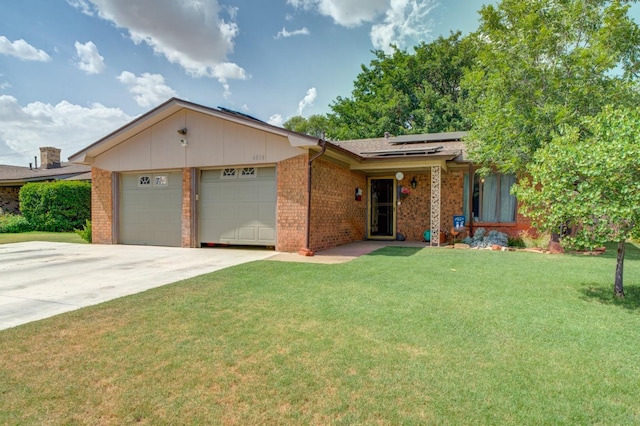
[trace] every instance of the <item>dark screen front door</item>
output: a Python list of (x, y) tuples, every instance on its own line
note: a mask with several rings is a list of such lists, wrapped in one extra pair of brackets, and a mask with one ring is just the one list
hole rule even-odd
[(369, 238), (391, 238), (395, 237), (395, 195), (394, 191), (395, 185), (395, 180), (391, 178), (370, 178), (370, 193)]

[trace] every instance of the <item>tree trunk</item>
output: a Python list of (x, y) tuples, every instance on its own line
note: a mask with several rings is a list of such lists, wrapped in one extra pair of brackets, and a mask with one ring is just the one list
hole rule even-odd
[(623, 286), (623, 267), (625, 252), (625, 240), (618, 242), (616, 272), (615, 276), (614, 293), (615, 296), (621, 298), (625, 297)]

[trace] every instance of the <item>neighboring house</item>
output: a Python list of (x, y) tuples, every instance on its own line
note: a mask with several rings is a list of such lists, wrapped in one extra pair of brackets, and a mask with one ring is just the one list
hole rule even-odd
[[(70, 157), (71, 161), (91, 166), (93, 179), (92, 206), (93, 242), (107, 244), (142, 244), (193, 247), (221, 244), (273, 246), (279, 251), (298, 251), (304, 254), (363, 239), (396, 239), (400, 232), (408, 240), (421, 241), (427, 229), (434, 237), (452, 228), (454, 216), (477, 211), (475, 225), (514, 233), (530, 226), (518, 216), (515, 199), (508, 192), (512, 177), (496, 175), (473, 180), (469, 192), (469, 173), (474, 168), (466, 157), (461, 132), (393, 137), (352, 141), (328, 142), (270, 125), (246, 115), (227, 110), (211, 108), (173, 98)], [(431, 238), (434, 245), (439, 244), (439, 238)]]
[(29, 182), (36, 182), (62, 180), (91, 180), (91, 169), (89, 166), (60, 161), (61, 149), (50, 147), (40, 147), (40, 166), (37, 165), (37, 157), (34, 158), (35, 162), (23, 167), (19, 166), (5, 165), (0, 165), (0, 212), (19, 214), (19, 192), (22, 186)]

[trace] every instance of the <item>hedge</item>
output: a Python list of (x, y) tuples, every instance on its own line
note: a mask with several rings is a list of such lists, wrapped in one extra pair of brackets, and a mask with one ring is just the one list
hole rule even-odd
[(75, 181), (55, 181), (57, 182), (27, 183), (21, 189), (19, 195), (21, 212), (34, 230), (48, 232), (68, 232), (81, 228), (91, 216), (91, 184), (87, 182)]

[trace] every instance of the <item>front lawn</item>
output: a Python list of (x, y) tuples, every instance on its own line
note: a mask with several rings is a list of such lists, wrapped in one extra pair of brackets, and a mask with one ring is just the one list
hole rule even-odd
[(318, 424), (532, 424), (639, 424), (640, 412), (640, 249), (629, 245), (625, 270), (627, 299), (619, 302), (612, 297), (615, 251), (600, 257), (504, 252), (389, 247), (345, 264), (329, 265), (261, 261), (235, 267), (35, 323), (0, 332), (0, 424)]
[(16, 243), (20, 242), (37, 241), (72, 243), (87, 243), (79, 235), (73, 232), (44, 232), (32, 231), (34, 232), (12, 233), (0, 233), (0, 244)]

